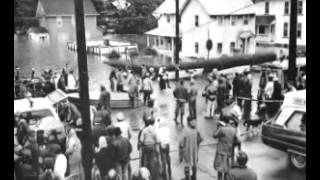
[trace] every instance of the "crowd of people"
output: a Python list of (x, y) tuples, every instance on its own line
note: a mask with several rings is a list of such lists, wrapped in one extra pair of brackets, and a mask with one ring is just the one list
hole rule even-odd
[(62, 67), (61, 73), (55, 72), (54, 73), (52, 69), (46, 68), (38, 77), (34, 68), (31, 69), (31, 77), (21, 77), (20, 72), (20, 68), (15, 66), (14, 75), (14, 99), (21, 99), (29, 97), (43, 97), (57, 89), (59, 89), (65, 92), (74, 92), (78, 90), (79, 84), (73, 70), (72, 71), (67, 63), (63, 69)]
[[(138, 169), (133, 170), (130, 164), (133, 147), (131, 143), (132, 135), (130, 126), (123, 113), (117, 113), (115, 122), (111, 120), (110, 93), (103, 85), (100, 89), (101, 93), (92, 124), (92, 135), (94, 156), (92, 171), (92, 179), (99, 180), (152, 180), (165, 179), (170, 180), (172, 177), (170, 151), (170, 131), (166, 120), (159, 118), (154, 108), (154, 102), (150, 95), (154, 92), (153, 81), (159, 75), (159, 83), (160, 91), (170, 87), (167, 72), (164, 68), (157, 75), (154, 71), (143, 66), (142, 70), (139, 75), (130, 70), (114, 69), (109, 76), (111, 91), (127, 92), (134, 108), (136, 99), (142, 92), (145, 109), (142, 115), (144, 126), (139, 129), (137, 148), (140, 153), (140, 164)], [(14, 149), (15, 176), (16, 180), (39, 179), (55, 179), (59, 180), (68, 177), (84, 180), (84, 169), (82, 163), (82, 142), (75, 128), (81, 124), (81, 113), (74, 104), (66, 101), (58, 106), (58, 113), (62, 122), (66, 122), (66, 138), (54, 131), (46, 133), (39, 131), (32, 130), (29, 126), (31, 120), (27, 115), (15, 115)], [(218, 180), (231, 180), (236, 179), (257, 180), (257, 174), (246, 166), (248, 155), (242, 150), (239, 135), (239, 124), (241, 120), (250, 119), (252, 98), (252, 80), (250, 72), (246, 70), (242, 73), (236, 73), (232, 81), (227, 75), (219, 73), (216, 68), (207, 76), (208, 83), (203, 90), (201, 95), (205, 98), (207, 106), (206, 116), (211, 119), (218, 115), (217, 126), (213, 136), (218, 142), (213, 167), (218, 173)], [(172, 92), (176, 102), (174, 118), (175, 124), (183, 126), (182, 136), (179, 142), (179, 149), (180, 161), (184, 167), (185, 180), (196, 180), (199, 148), (202, 141), (197, 125), (197, 100), (199, 91), (193, 79), (187, 88), (184, 81), (180, 81)], [(305, 88), (305, 75), (302, 75), (297, 84), (297, 88), (291, 83), (286, 83), (283, 89), (277, 77), (266, 71), (262, 71), (257, 97), (258, 101), (258, 110), (265, 108), (275, 111), (279, 106), (265, 104), (264, 100), (282, 100), (284, 92)], [(45, 72), (43, 76), (46, 82), (53, 84), (51, 91), (58, 88), (64, 91), (77, 87), (77, 83), (69, 77), (73, 73), (66, 65), (57, 81), (51, 70)], [(25, 84), (25, 93), (17, 93), (19, 98), (33, 97)], [(15, 72), (15, 83), (20, 80), (18, 68)], [(66, 170), (62, 169), (65, 165), (55, 166), (58, 162), (67, 163)], [(185, 114), (188, 114), (186, 128), (183, 122)], [(127, 91), (123, 88), (126, 81), (129, 87)], [(35, 78), (35, 74), (33, 69), (31, 79)], [(184, 112), (187, 104), (189, 112)], [(177, 121), (180, 115), (180, 123)]]

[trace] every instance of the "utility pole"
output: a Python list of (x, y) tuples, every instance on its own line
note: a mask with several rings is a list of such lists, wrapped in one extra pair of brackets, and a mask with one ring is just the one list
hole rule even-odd
[(297, 35), (297, 0), (291, 0), (290, 11), (290, 27), (289, 46), (289, 61), (288, 65), (289, 75), (288, 79), (294, 81), (295, 81), (296, 77), (296, 51), (297, 47), (296, 43)]
[[(179, 50), (180, 46), (179, 33), (179, 25), (180, 21), (179, 10), (179, 0), (176, 0), (176, 11), (175, 9), (176, 17), (176, 29), (175, 33), (176, 31), (175, 43), (175, 47), (174, 51), (175, 49), (174, 55), (176, 67), (177, 66), (179, 65)], [(179, 79), (179, 70), (177, 69), (175, 73), (175, 78), (177, 82)]]
[(80, 108), (82, 119), (82, 128), (83, 132), (82, 147), (82, 162), (84, 167), (85, 173), (85, 180), (91, 180), (91, 173), (92, 163), (93, 151), (91, 143), (92, 140), (90, 115), (89, 104), (88, 80), (87, 56), (86, 51), (86, 39), (85, 35), (84, 12), (84, 5), (83, 0), (74, 0), (75, 6), (76, 33), (77, 45), (78, 70), (79, 71), (80, 93)]

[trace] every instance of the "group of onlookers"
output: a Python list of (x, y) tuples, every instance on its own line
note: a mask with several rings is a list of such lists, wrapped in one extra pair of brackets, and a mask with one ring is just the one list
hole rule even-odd
[(16, 67), (14, 72), (14, 99), (22, 99), (28, 97), (43, 97), (47, 95), (57, 89), (59, 89), (65, 92), (70, 92), (77, 91), (79, 86), (78, 80), (76, 78), (72, 69), (70, 69), (67, 63), (66, 66), (62, 69), (61, 73), (53, 72), (53, 70), (48, 68), (44, 70), (40, 76), (36, 76), (36, 72), (34, 68), (32, 68), (31, 73), (31, 77), (23, 79), (20, 75), (20, 68)]

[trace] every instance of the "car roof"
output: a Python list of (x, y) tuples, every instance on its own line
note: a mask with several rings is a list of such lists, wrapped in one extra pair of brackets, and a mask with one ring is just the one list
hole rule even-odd
[[(46, 109), (50, 109), (52, 108), (51, 104), (49, 100), (45, 98), (29, 98), (31, 99), (24, 98), (26, 99), (14, 100), (14, 112), (15, 114), (21, 112), (26, 112), (30, 111)], [(30, 101), (34, 102), (33, 103), (32, 108), (30, 104), (31, 103)]]
[(294, 107), (302, 109), (306, 109), (306, 90), (300, 90), (298, 91), (290, 92), (283, 95), (285, 96), (284, 101), (282, 105), (282, 107), (288, 107), (286, 106)]

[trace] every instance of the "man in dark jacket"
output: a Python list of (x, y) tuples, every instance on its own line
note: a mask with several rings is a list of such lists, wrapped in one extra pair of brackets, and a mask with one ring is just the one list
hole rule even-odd
[[(107, 146), (100, 149), (100, 151), (96, 154), (95, 159), (96, 159), (96, 163), (100, 171), (102, 178), (102, 180), (105, 180), (105, 177), (109, 171), (110, 170), (114, 168), (115, 168), (116, 158), (116, 148), (113, 144), (110, 138), (106, 138), (107, 140)], [(114, 134), (112, 133), (114, 132), (109, 131), (107, 133), (107, 137), (109, 137)]]
[(120, 175), (121, 179), (122, 180), (128, 180), (131, 174), (130, 169), (131, 171), (130, 164), (130, 155), (132, 151), (132, 146), (129, 140), (128, 139), (121, 136), (121, 130), (119, 127), (115, 127), (114, 130), (114, 139), (113, 143), (116, 148), (116, 170), (119, 175)]
[[(233, 95), (236, 99), (240, 94), (241, 85), (241, 81), (240, 74), (239, 73), (235, 73), (235, 78), (234, 78), (232, 83), (233, 87)], [(241, 104), (240, 101), (241, 100), (237, 100), (239, 106)]]
[(100, 96), (97, 108), (97, 110), (105, 110), (110, 111), (110, 93), (106, 90), (105, 86), (102, 85), (100, 88)]
[(180, 115), (181, 121), (180, 119), (181, 125), (182, 127), (183, 125), (183, 117), (185, 109), (185, 104), (188, 100), (188, 91), (184, 86), (184, 81), (180, 81), (180, 86), (176, 87), (176, 88), (173, 92), (173, 94), (176, 100), (175, 116), (174, 121), (175, 119), (176, 124), (178, 124), (177, 119), (180, 111)]
[(237, 156), (237, 161), (238, 165), (232, 168), (229, 172), (226, 177), (227, 180), (257, 180), (257, 175), (252, 169), (248, 168), (247, 168), (246, 164), (248, 160), (248, 157), (246, 153), (242, 151), (240, 151)]
[[(246, 70), (244, 73), (243, 86), (243, 96), (246, 98), (251, 99), (252, 97), (252, 91), (251, 93), (252, 87), (252, 83), (250, 78), (249, 77), (249, 71)], [(250, 118), (251, 108), (251, 100), (244, 100), (244, 110), (243, 117), (244, 119), (248, 119)]]

